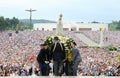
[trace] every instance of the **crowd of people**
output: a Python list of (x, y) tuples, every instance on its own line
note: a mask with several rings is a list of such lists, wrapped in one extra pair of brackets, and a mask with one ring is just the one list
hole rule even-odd
[[(39, 69), (39, 65), (36, 59), (40, 49), (39, 47), (40, 43), (43, 43), (44, 39), (46, 36), (54, 34), (54, 32), (50, 31), (38, 31), (26, 30), (24, 31), (20, 31), (16, 33), (15, 31), (1, 31), (0, 34), (0, 58), (1, 56), (0, 65), (0, 76), (15, 76), (13, 75), (25, 76), (32, 75), (32, 64), (30, 58), (32, 56), (34, 56), (34, 67), (35, 73), (36, 75), (40, 75)], [(74, 34), (74, 32), (65, 32), (65, 35), (69, 37), (74, 39), (76, 43), (82, 58), (82, 62), (80, 63), (78, 67), (79, 69), (77, 73), (79, 73), (76, 75), (87, 76), (97, 76), (101, 75), (112, 76), (120, 76), (120, 63), (118, 63), (118, 59), (117, 59), (119, 54), (115, 52), (110, 52), (105, 50), (101, 48), (91, 48), (85, 47), (87, 48), (81, 48), (80, 46), (86, 45), (84, 43), (77, 38)], [(120, 41), (118, 37), (120, 32), (116, 31), (109, 31), (109, 35), (107, 35), (108, 38), (111, 45), (115, 45), (118, 46), (120, 45), (119, 42)], [(88, 35), (90, 35), (88, 34), (93, 32), (90, 32), (86, 34)], [(91, 35), (92, 39), (93, 38), (92, 33)], [(96, 33), (96, 36), (93, 37), (98, 37)], [(98, 38), (93, 39), (95, 40)]]
[[(23, 70), (24, 68), (27, 70), (31, 68), (31, 64), (29, 60), (29, 58), (33, 55), (37, 55), (37, 54), (39, 50), (39, 44), (43, 42), (43, 40), (45, 37), (46, 36), (54, 33), (52, 32), (48, 32), (50, 31), (44, 32), (46, 31), (42, 32), (44, 31), (34, 31), (28, 30), (26, 31), (20, 31), (17, 33), (14, 31), (1, 31), (0, 34), (0, 55), (1, 59), (0, 62), (0, 75), (3, 76), (1, 75), (5, 75), (9, 76), (12, 71), (13, 74), (13, 70), (12, 68), (16, 68), (17, 67), (18, 69), (14, 71), (15, 72), (17, 71), (18, 72)], [(26, 68), (24, 66), (24, 65), (28, 67)]]
[(91, 32), (87, 31), (81, 31), (81, 33), (82, 33), (89, 38), (98, 43), (100, 42), (100, 31), (89, 31)]
[(86, 76), (98, 76), (102, 75), (107, 76), (115, 76), (119, 74), (120, 72), (119, 70), (118, 72), (118, 67), (120, 64), (119, 62), (118, 64), (118, 58), (117, 60), (118, 56), (118, 53), (114, 52), (109, 52), (100, 48), (93, 49), (93, 48), (81, 48), (79, 49), (83, 60), (79, 67), (80, 68), (79, 73), (79, 75)]
[[(116, 47), (120, 46), (120, 42), (119, 37), (120, 31), (104, 31), (103, 34), (104, 39), (103, 39), (106, 44), (109, 45), (116, 46)], [(100, 31), (81, 31), (81, 33), (82, 33), (94, 41), (98, 43), (100, 43)]]

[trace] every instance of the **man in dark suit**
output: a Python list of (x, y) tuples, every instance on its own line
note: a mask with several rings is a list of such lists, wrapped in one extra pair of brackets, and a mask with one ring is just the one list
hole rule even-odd
[(49, 51), (47, 47), (47, 44), (41, 44), (40, 47), (41, 48), (39, 53), (37, 57), (38, 65), (39, 63), (40, 72), (42, 76), (48, 76), (49, 74), (49, 69), (48, 71), (49, 63)]
[(71, 43), (72, 51), (72, 55), (73, 67), (73, 76), (77, 76), (77, 72), (79, 63), (82, 62), (82, 59), (79, 51), (77, 47), (75, 46), (77, 46), (75, 42), (73, 42)]
[(53, 72), (55, 76), (61, 76), (62, 75), (64, 66), (63, 61), (65, 58), (65, 48), (63, 44), (61, 43), (60, 42), (58, 37), (54, 37), (54, 42), (51, 46), (51, 53), (53, 61)]
[(45, 58), (46, 70), (46, 76), (49, 76), (50, 68), (49, 64), (50, 62), (50, 50), (48, 44), (45, 43), (44, 45), (45, 51)]

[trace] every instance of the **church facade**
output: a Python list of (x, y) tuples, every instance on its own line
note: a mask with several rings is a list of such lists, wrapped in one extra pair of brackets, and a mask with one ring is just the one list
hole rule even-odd
[[(63, 23), (63, 30), (66, 31), (99, 31), (101, 27), (102, 28), (104, 28), (107, 32), (108, 30), (108, 24), (104, 24), (94, 23)], [(35, 25), (34, 23), (34, 28), (33, 26), (34, 30), (38, 30), (49, 31), (55, 31), (57, 26), (57, 23), (36, 23)]]

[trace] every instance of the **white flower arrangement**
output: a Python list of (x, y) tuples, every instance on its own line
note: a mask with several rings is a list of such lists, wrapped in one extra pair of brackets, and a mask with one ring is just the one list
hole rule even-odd
[[(72, 44), (70, 43), (75, 41), (71, 38), (64, 36), (58, 36), (59, 39), (61, 43), (63, 43), (65, 47), (66, 55), (66, 59), (68, 59), (68, 61), (71, 61), (72, 58), (70, 57), (72, 57), (71, 46), (70, 44)], [(54, 36), (52, 35), (53, 36), (49, 36), (45, 37), (44, 41), (49, 45), (53, 43)]]

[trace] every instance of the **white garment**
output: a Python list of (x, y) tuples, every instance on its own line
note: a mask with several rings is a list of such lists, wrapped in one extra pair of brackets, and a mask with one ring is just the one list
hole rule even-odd
[(53, 69), (53, 63), (49, 63), (50, 68)]

